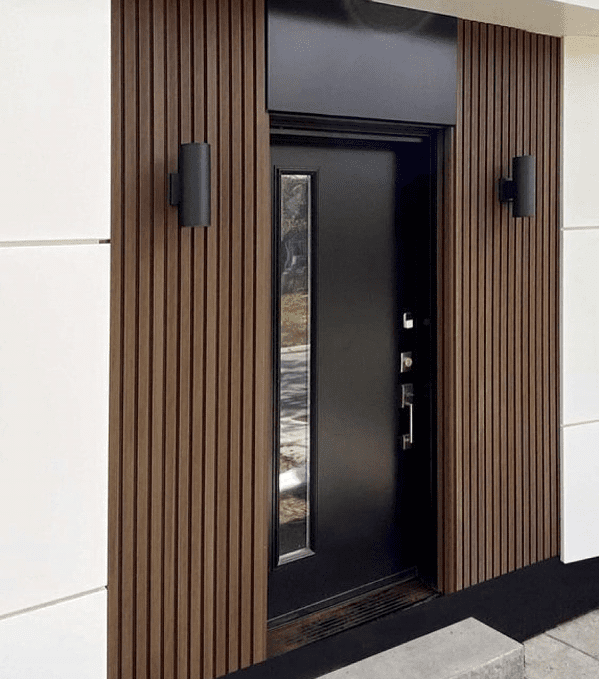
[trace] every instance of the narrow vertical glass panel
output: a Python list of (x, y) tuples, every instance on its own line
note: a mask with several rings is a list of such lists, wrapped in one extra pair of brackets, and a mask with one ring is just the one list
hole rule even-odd
[(311, 304), (310, 294), (311, 190), (311, 174), (280, 173), (280, 251), (279, 255), (280, 303), (279, 349), (280, 353), (279, 396), (279, 449), (278, 546), (278, 564), (310, 554), (309, 522), (310, 518), (310, 310)]

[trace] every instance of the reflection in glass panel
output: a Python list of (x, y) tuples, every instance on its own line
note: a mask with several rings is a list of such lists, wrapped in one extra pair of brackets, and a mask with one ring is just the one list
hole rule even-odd
[(280, 348), (279, 479), (278, 521), (279, 563), (302, 557), (309, 546), (309, 522), (310, 512), (309, 499), (310, 421), (310, 294), (311, 174), (280, 174)]

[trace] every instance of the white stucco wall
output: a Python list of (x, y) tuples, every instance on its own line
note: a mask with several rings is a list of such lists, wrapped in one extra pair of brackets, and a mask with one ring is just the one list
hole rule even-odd
[(0, 108), (0, 146), (2, 150), (0, 192), (2, 215), (0, 223), (0, 241), (17, 241), (42, 239), (109, 238), (110, 144), (110, 0), (1, 0), (0, 5), (0, 81), (2, 85), (2, 104)]
[(563, 41), (564, 76), (563, 113), (563, 193), (561, 283), (561, 315), (562, 403), (561, 426), (562, 458), (562, 537), (561, 558), (565, 563), (599, 555), (598, 479), (599, 359), (598, 355), (599, 293), (599, 254), (598, 93), (598, 37), (565, 37)]
[[(98, 242), (109, 237), (110, 185), (110, 0), (0, 0), (0, 98), (0, 200), (3, 208), (0, 223), (0, 520), (0, 665), (12, 679), (104, 679), (106, 675), (106, 556), (109, 245)], [(562, 560), (571, 561), (598, 554), (598, 173), (598, 39), (568, 37), (565, 41), (563, 266), (562, 271), (562, 496)], [(597, 9), (597, 0), (571, 3)], [(432, 0), (421, 8), (435, 11), (441, 4)], [(597, 25), (583, 31), (597, 34)]]
[(99, 241), (110, 237), (110, 0), (0, 0), (0, 205), (0, 470), (0, 676), (12, 679), (106, 679), (106, 567), (109, 292), (110, 245)]

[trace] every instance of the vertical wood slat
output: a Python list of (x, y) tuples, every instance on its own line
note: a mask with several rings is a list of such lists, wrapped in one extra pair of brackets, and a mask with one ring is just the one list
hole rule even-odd
[[(255, 270), (253, 294), (257, 321), (253, 326), (255, 342), (254, 379), (255, 386), (254, 415), (253, 481), (256, 495), (260, 498), (270, 497), (270, 491), (267, 486), (269, 458), (263, 451), (271, 440), (269, 428), (271, 419), (271, 379), (264, 379), (265, 374), (271, 376), (271, 228), (271, 205), (269, 191), (271, 173), (269, 140), (269, 119), (263, 105), (266, 95), (266, 42), (263, 0), (254, 0), (253, 44), (256, 102), (256, 122), (254, 130), (255, 153), (254, 158), (255, 223), (261, 227), (255, 230), (254, 258)], [(268, 511), (266, 502), (253, 502), (253, 614), (252, 629), (255, 661), (266, 653), (267, 629), (264, 622), (267, 618), (267, 580), (266, 575), (267, 535), (266, 531)]]
[[(485, 314), (479, 314), (476, 319), (477, 327), (477, 444), (478, 471), (477, 480), (478, 509), (481, 514), (486, 514), (485, 494), (486, 472), (485, 447), (485, 405), (486, 401), (485, 370)], [(486, 155), (485, 134), (485, 122), (488, 116), (487, 67), (487, 26), (483, 23), (480, 27), (480, 41), (481, 47), (478, 66), (479, 98), (478, 133), (478, 156), (484, 159)], [(485, 279), (486, 273), (485, 246), (486, 230), (475, 227), (475, 234), (477, 241), (477, 300), (481, 307), (485, 302)], [(478, 521), (477, 541), (478, 555), (477, 553), (478, 580), (486, 579), (486, 539), (487, 521)], [(485, 189), (488, 181), (487, 164), (477, 178), (478, 214), (487, 214), (487, 195)]]
[[(121, 611), (121, 666), (123, 674), (135, 670), (136, 627), (132, 623), (132, 613), (137, 603), (136, 591), (137, 563), (135, 556), (136, 542), (136, 465), (138, 456), (135, 423), (137, 412), (137, 356), (138, 344), (136, 340), (137, 312), (137, 287), (123, 285), (123, 327), (122, 442), (123, 450), (131, 451), (129, 455), (122, 455), (121, 540), (122, 571), (133, 574), (131, 578), (122, 577), (121, 594), (124, 605)], [(123, 15), (123, 52), (124, 78), (135, 78), (134, 87), (128, 92), (124, 86), (123, 109), (123, 133), (132, 137), (132, 143), (123, 151), (123, 194), (132, 198), (123, 200), (123, 217), (125, 221), (135, 223), (138, 218), (138, 161), (137, 110), (139, 102), (139, 84), (136, 76), (137, 62), (136, 6), (125, 5)], [(124, 233), (123, 262), (124, 282), (128, 279), (137, 280), (137, 230), (129, 230)]]
[[(489, 311), (492, 317), (492, 372), (491, 381), (492, 401), (491, 405), (492, 429), (492, 446), (490, 450), (493, 483), (492, 490), (493, 534), (492, 576), (497, 577), (501, 572), (500, 562), (501, 550), (500, 544), (501, 534), (501, 488), (500, 443), (500, 400), (499, 396), (500, 382), (500, 351), (501, 269), (502, 254), (500, 221), (501, 215), (496, 207), (492, 215), (492, 251), (493, 263), (492, 286), (492, 307)], [(502, 121), (503, 115), (502, 98), (506, 82), (502, 79), (503, 59), (503, 36), (501, 27), (495, 25), (495, 104), (494, 127), (487, 131), (488, 144), (493, 148), (493, 168), (502, 167)]]
[[(177, 597), (178, 543), (177, 534), (178, 470), (181, 454), (179, 447), (179, 385), (181, 378), (179, 356), (179, 324), (181, 303), (180, 286), (180, 243), (181, 233), (177, 226), (177, 213), (166, 205), (164, 215), (166, 252), (165, 257), (164, 287), (165, 291), (165, 313), (163, 318), (165, 342), (165, 386), (162, 411), (164, 444), (163, 455), (164, 472), (163, 481), (163, 502), (164, 528), (162, 547), (163, 569), (163, 620), (170, 620), (171, 624), (162, 626), (162, 660), (166, 675), (177, 676), (178, 649), (176, 645), (178, 616)], [(164, 156), (167, 167), (176, 167), (181, 123), (180, 106), (178, 6), (177, 0), (165, 0), (165, 113), (166, 119)]]
[[(477, 384), (478, 371), (477, 366), (477, 315), (469, 313), (466, 320), (466, 331), (468, 336), (469, 360), (465, 366), (468, 377), (465, 382), (469, 384), (468, 397), (469, 423), (466, 430), (465, 437), (469, 442), (470, 474), (465, 479), (469, 501), (468, 506), (470, 513), (470, 531), (466, 538), (469, 549), (468, 555), (469, 565), (464, 571), (470, 575), (468, 582), (477, 581), (477, 539), (479, 511), (477, 489), (478, 474), (477, 455), (478, 442), (477, 431), (477, 415), (478, 411)], [(470, 198), (469, 222), (465, 224), (465, 240), (468, 244), (469, 258), (466, 263), (467, 276), (465, 276), (466, 294), (470, 300), (469, 307), (477, 306), (477, 245), (478, 185), (479, 179), (477, 171), (479, 104), (479, 90), (478, 55), (472, 50), (470, 55), (471, 83), (470, 101), (473, 108), (470, 117), (470, 177), (464, 177), (469, 182)], [(479, 24), (473, 23), (471, 27), (471, 44), (479, 44)]]
[[(214, 146), (215, 160), (214, 169), (219, 209), (218, 222), (220, 227), (217, 236), (217, 251), (218, 269), (216, 286), (217, 294), (217, 321), (218, 331), (216, 367), (217, 375), (215, 400), (218, 414), (214, 424), (216, 431), (216, 441), (215, 450), (228, 450), (229, 422), (228, 404), (231, 366), (229, 359), (230, 337), (229, 262), (230, 220), (229, 184), (230, 180), (229, 154), (230, 142), (229, 115), (230, 97), (228, 80), (230, 76), (229, 50), (231, 38), (229, 32), (229, 7), (227, 2), (216, 2), (217, 46), (217, 132)], [(227, 455), (217, 455), (215, 479), (216, 504), (215, 533), (216, 542), (215, 551), (216, 562), (214, 600), (214, 625), (213, 652), (215, 660), (214, 675), (219, 676), (226, 673), (227, 631), (227, 577), (228, 573), (227, 552), (227, 483), (228, 451)]]
[[(212, 678), (264, 660), (266, 643), (267, 521), (266, 472), (270, 446), (268, 432), (270, 301), (269, 139), (264, 94), (263, 0), (115, 0), (113, 4), (112, 251), (109, 609), (109, 678)], [(176, 171), (179, 143), (207, 140), (212, 146), (212, 226), (206, 229), (179, 229), (176, 209), (166, 204), (167, 173)]]
[[(203, 667), (203, 633), (204, 614), (202, 601), (204, 577), (203, 545), (204, 533), (203, 526), (204, 490), (206, 459), (205, 451), (206, 393), (207, 375), (204, 369), (207, 327), (206, 310), (206, 291), (204, 258), (206, 254), (206, 231), (193, 232), (191, 301), (193, 299), (191, 329), (193, 340), (191, 344), (191, 381), (192, 389), (189, 479), (189, 519), (190, 543), (195, 546), (190, 552), (188, 565), (189, 595), (188, 665), (190, 669)], [(190, 29), (195, 41), (190, 38), (191, 62), (192, 75), (190, 84), (192, 96), (192, 113), (190, 139), (207, 139), (207, 128), (205, 111), (206, 103), (205, 48), (201, 45), (206, 43), (205, 32), (205, 7), (190, 2)]]
[[(111, 392), (109, 403), (109, 447), (108, 522), (110, 532), (108, 558), (108, 571), (111, 577), (109, 595), (114, 603), (107, 610), (107, 627), (113, 632), (108, 635), (107, 654), (107, 674), (113, 678), (121, 675), (121, 616), (122, 584), (120, 559), (122, 539), (120, 526), (122, 513), (121, 504), (122, 470), (122, 398), (123, 376), (122, 369), (123, 347), (123, 234), (120, 229), (113, 229), (111, 237), (111, 300), (110, 333), (111, 349), (109, 363)], [(123, 23), (121, 2), (113, 2), (111, 9), (111, 140), (121, 139), (123, 124), (123, 40), (122, 27)], [(123, 146), (117, 142), (111, 145), (111, 210), (114, 218), (122, 221), (123, 189)]]
[[(254, 289), (254, 267), (255, 245), (252, 232), (245, 229), (242, 241), (242, 256), (244, 271), (244, 278), (242, 282), (243, 312), (244, 321), (242, 339), (242, 371), (244, 376), (242, 398), (243, 403), (253, 402), (252, 381), (248, 373), (252, 368), (255, 355), (254, 336), (254, 326), (247, 320), (254, 317), (255, 310)], [(244, 137), (245, 141), (242, 153), (242, 170), (246, 178), (243, 200), (244, 220), (249, 223), (254, 219), (256, 200), (254, 190), (256, 178), (255, 166), (256, 158), (254, 151), (254, 133), (256, 122), (256, 112), (251, 99), (251, 94), (256, 86), (256, 76), (255, 69), (244, 69), (242, 88)], [(253, 458), (246, 455), (241, 458), (241, 480), (242, 484), (240, 541), (241, 545), (241, 560), (247, 564), (252, 564), (253, 520), (252, 499), (247, 489), (252, 486), (253, 472)], [(242, 597), (240, 616), (241, 630), (240, 653), (240, 665), (244, 667), (250, 664), (253, 652), (252, 637), (254, 602), (248, 597)], [(244, 9), (242, 29), (243, 62), (249, 64), (254, 62), (254, 41), (253, 36), (255, 16), (252, 3), (244, 3)], [(242, 441), (252, 441), (254, 412), (244, 407), (242, 411)], [(241, 591), (253, 590), (252, 566), (242, 571)]]
[[(537, 91), (536, 126), (537, 149), (536, 158), (536, 214), (538, 215), (536, 233), (535, 270), (536, 274), (535, 337), (534, 351), (535, 355), (535, 385), (536, 393), (543, 389), (543, 337), (545, 330), (543, 326), (544, 289), (543, 268), (543, 246), (545, 225), (545, 202), (544, 198), (546, 187), (543, 183), (544, 175), (544, 156), (546, 137), (544, 127), (544, 81), (543, 76), (545, 56), (544, 51), (544, 36), (537, 35), (537, 51), (538, 55), (536, 79)], [(536, 424), (536, 445), (535, 449), (536, 471), (536, 549), (538, 553), (543, 549), (543, 458), (544, 454), (543, 447), (544, 432), (543, 419), (543, 401), (536, 399), (534, 407), (534, 417)]]
[[(204, 465), (203, 544), (201, 568), (204, 588), (202, 638), (202, 665), (205, 676), (213, 676), (215, 659), (213, 650), (215, 581), (215, 505), (216, 433), (214, 424), (217, 412), (216, 388), (217, 380), (217, 350), (218, 338), (217, 315), (217, 241), (213, 234), (205, 233), (204, 281), (206, 310), (206, 340), (204, 369), (206, 373), (204, 425), (205, 440), (203, 453)], [(206, 138), (216, 153), (218, 93), (217, 89), (218, 38), (215, 0), (207, 0), (204, 7), (206, 27), (204, 32), (206, 63), (205, 108)], [(216, 224), (220, 218), (216, 176), (213, 170), (211, 201), (214, 211), (212, 219)]]
[[(560, 132), (562, 128), (561, 111), (562, 75), (562, 41), (559, 48), (554, 51), (551, 76), (552, 89), (551, 94), (550, 125), (551, 132), (550, 149), (550, 158), (555, 159), (556, 171), (551, 179), (550, 193), (551, 215), (550, 234), (551, 238), (550, 253), (550, 283), (551, 287), (550, 310), (550, 394), (550, 450), (559, 450), (558, 436), (559, 402), (559, 372), (560, 368), (558, 343), (559, 331), (559, 233), (559, 215), (553, 206), (558, 205), (560, 210), (560, 189), (561, 183), (560, 170), (562, 166), (560, 136)], [(559, 554), (560, 546), (559, 504), (560, 500), (559, 475), (559, 467), (555, 467), (551, 457), (550, 462), (550, 480), (551, 514), (550, 518), (551, 552)]]
[[(550, 36), (544, 36), (543, 49), (545, 54), (543, 79), (544, 87), (543, 107), (544, 117), (543, 129), (548, 131), (547, 137), (544, 141), (544, 152), (542, 160), (542, 188), (544, 203), (542, 266), (543, 283), (545, 291), (542, 313), (542, 385), (543, 393), (550, 393), (550, 368), (553, 358), (550, 353), (551, 317), (550, 308), (552, 304), (552, 283), (549, 276), (550, 266), (550, 246), (553, 208), (550, 198), (553, 181), (551, 174), (551, 147), (552, 131), (550, 127), (550, 93), (554, 86), (550, 79), (551, 67), (554, 56), (550, 48)], [(542, 488), (543, 502), (542, 515), (543, 551), (548, 554), (551, 549), (550, 519), (551, 515), (550, 476), (550, 469), (552, 465), (550, 435), (551, 428), (550, 413), (551, 397), (542, 400), (543, 419), (543, 440), (542, 444), (543, 460), (543, 479)]]
[[(518, 257), (523, 251), (523, 229), (517, 229), (515, 235), (515, 252), (514, 323), (514, 363), (515, 367), (511, 387), (514, 391), (513, 412), (513, 424), (512, 453), (515, 490), (513, 499), (515, 516), (514, 521), (515, 542), (514, 560), (509, 567), (517, 569), (523, 567), (523, 509), (524, 505), (523, 490), (523, 456), (516, 453), (520, 448), (521, 432), (515, 424), (522, 418), (523, 404), (520, 376), (522, 372), (523, 353), (522, 348), (522, 339), (524, 326), (523, 317), (523, 306), (521, 302), (524, 298), (523, 287), (522, 262)], [(524, 126), (523, 113), (524, 91), (524, 75), (523, 71), (524, 59), (524, 34), (521, 30), (516, 35), (517, 41), (515, 59), (516, 95), (515, 110), (516, 138), (516, 154), (521, 156), (524, 152)]]
[[(515, 468), (516, 464), (515, 437), (516, 414), (515, 407), (516, 395), (515, 376), (517, 372), (515, 344), (518, 335), (515, 323), (516, 310), (521, 300), (515, 296), (517, 273), (516, 268), (518, 257), (516, 242), (520, 229), (510, 229), (510, 217), (507, 225), (508, 245), (507, 295), (507, 326), (506, 383), (507, 421), (506, 459), (507, 469), (506, 481), (507, 491), (507, 503), (506, 507), (507, 521), (506, 570), (511, 571), (516, 568), (516, 487)], [(509, 154), (510, 159), (518, 154), (517, 102), (514, 98), (518, 83), (518, 45), (516, 29), (510, 28), (509, 33), (510, 56), (509, 77), (511, 90), (510, 111), (508, 130)]]
[[(440, 502), (439, 583), (447, 593), (559, 554), (559, 506), (557, 325), (560, 39), (463, 20), (459, 24), (459, 89), (454, 164), (443, 205), (454, 199), (453, 221), (445, 215), (440, 221), (438, 262), (447, 269), (438, 278), (440, 338), (439, 363)], [(498, 202), (497, 179), (510, 175), (512, 156), (532, 153), (537, 159), (537, 202), (535, 218), (512, 218), (512, 208)]]
[[(463, 308), (461, 329), (462, 333), (463, 360), (462, 365), (462, 410), (464, 414), (462, 425), (463, 433), (463, 452), (461, 470), (463, 475), (461, 482), (465, 489), (463, 496), (463, 543), (464, 547), (463, 566), (463, 581), (470, 585), (471, 577), (471, 528), (473, 516), (471, 502), (470, 484), (472, 475), (471, 460), (470, 420), (471, 416), (470, 399), (471, 384), (469, 379), (470, 375), (470, 321), (471, 315), (468, 311), (471, 302), (470, 293), (471, 254), (470, 245), (470, 220), (471, 180), (475, 158), (472, 154), (471, 137), (472, 128), (470, 119), (465, 117), (463, 127), (463, 156), (465, 164), (461, 176), (463, 187), (463, 195), (465, 218), (463, 238), (463, 251), (462, 302)], [(465, 82), (464, 104), (471, 103), (472, 78)], [(465, 70), (470, 73), (472, 69), (471, 58), (472, 50), (465, 51)], [(472, 45), (472, 24), (465, 28), (465, 45)]]
[[(164, 280), (165, 264), (165, 229), (162, 220), (165, 209), (164, 183), (165, 173), (164, 145), (165, 133), (165, 87), (164, 68), (157, 68), (165, 60), (165, 35), (164, 4), (157, 0), (152, 5), (151, 63), (152, 75), (152, 148), (153, 152), (151, 176), (153, 187), (153, 214), (158, 216), (152, 220), (153, 249), (149, 254), (153, 267), (152, 367), (152, 388), (151, 409), (152, 425), (150, 457), (152, 461), (149, 494), (151, 529), (148, 550), (150, 562), (150, 610), (149, 614), (150, 636), (149, 664), (150, 672), (159, 672), (162, 665), (162, 631), (163, 599), (162, 594), (164, 578), (162, 555), (162, 546), (164, 530), (163, 503), (163, 479), (164, 473), (163, 452), (164, 448), (163, 425), (163, 397), (165, 378), (164, 348), (165, 344), (164, 328), (165, 300)], [(126, 231), (127, 221), (120, 224), (113, 224), (113, 232)], [(124, 147), (130, 142), (124, 135), (118, 142)], [(109, 572), (109, 609), (111, 604), (110, 577)], [(124, 284), (131, 285), (133, 281), (124, 281)], [(123, 450), (123, 457), (129, 451)]]
[[(151, 230), (140, 230), (138, 251), (139, 269), (139, 318), (138, 333), (140, 338), (138, 363), (139, 367), (138, 430), (137, 460), (138, 464), (136, 485), (148, 488), (151, 474), (149, 451), (151, 436), (151, 422), (150, 411), (152, 376), (152, 368), (150, 342), (152, 323), (152, 266), (151, 259), (143, 254), (151, 251)], [(150, 122), (152, 118), (150, 93), (152, 72), (149, 56), (150, 52), (149, 42), (151, 17), (148, 5), (141, 5), (137, 17), (138, 40), (139, 97), (138, 112), (139, 125), (138, 174), (141, 178), (142, 169), (150, 166), (152, 159), (151, 129)], [(147, 548), (151, 523), (147, 496), (138, 492), (136, 511), (137, 515), (136, 576), (136, 599), (139, 615), (149, 619), (150, 570)], [(147, 650), (150, 642), (148, 624), (137, 626), (135, 655), (137, 675), (147, 676), (149, 660)], [(152, 210), (152, 185), (140, 179), (139, 196), (139, 223), (148, 223)]]
[[(455, 366), (456, 381), (455, 386), (455, 402), (457, 408), (461, 408), (461, 400), (463, 396), (463, 380), (462, 359), (464, 355), (464, 345), (462, 329), (463, 318), (466, 308), (462, 286), (463, 243), (461, 238), (456, 237), (454, 244), (456, 249), (455, 256), (456, 265), (455, 287), (450, 293), (456, 301), (455, 313), (457, 333), (455, 352), (450, 358)], [(454, 475), (452, 482), (456, 488), (456, 505), (457, 519), (456, 540), (457, 544), (456, 553), (456, 587), (462, 590), (464, 579), (463, 554), (465, 545), (464, 526), (468, 524), (468, 516), (465, 510), (463, 487), (461, 475), (463, 468), (462, 460), (464, 435), (462, 420), (457, 420), (455, 424), (457, 434), (455, 443), (457, 460), (454, 466)], [(465, 115), (465, 95), (463, 90), (462, 95), (462, 107), (459, 107), (458, 114), (461, 124), (457, 125), (456, 136), (456, 145), (457, 163), (461, 158), (463, 168), (465, 161), (464, 143)], [(456, 210), (464, 203), (466, 194), (463, 189), (462, 174), (455, 176), (457, 196), (456, 203)], [(464, 23), (459, 21), (459, 39), (468, 40), (468, 26)], [(462, 73), (469, 72), (465, 59), (465, 51), (461, 54), (459, 50), (459, 61)], [(452, 260), (446, 263), (452, 266)]]
[[(192, 448), (193, 444), (192, 413), (194, 406), (194, 392), (192, 380), (194, 340), (179, 341), (178, 354), (180, 368), (178, 384), (178, 443), (179, 451), (176, 478), (177, 495), (174, 500), (176, 508), (176, 521), (177, 561), (176, 582), (175, 675), (189, 676), (191, 612), (191, 574), (190, 570), (191, 550), (191, 506)], [(192, 125), (193, 85), (191, 30), (192, 24), (190, 0), (181, 0), (178, 19), (179, 45), (179, 143), (193, 141)], [(179, 286), (180, 306), (178, 338), (191, 338), (195, 305), (192, 273), (196, 234), (193, 229), (181, 230)]]
[[(523, 418), (521, 444), (523, 464), (523, 565), (531, 563), (530, 514), (530, 475), (529, 452), (530, 431), (529, 404), (529, 368), (530, 364), (529, 353), (530, 318), (529, 313), (529, 302), (531, 298), (529, 254), (531, 250), (530, 243), (530, 224), (531, 218), (525, 218), (522, 231), (523, 239), (523, 255), (522, 259), (523, 291), (522, 317), (523, 321), (522, 362), (521, 387), (522, 391), (522, 414)], [(524, 141), (523, 152), (531, 152), (531, 87), (525, 86), (523, 90), (523, 111)], [(525, 83), (530, 82), (532, 33), (524, 33), (524, 56), (523, 79)]]
[[(436, 256), (437, 264), (437, 289), (440, 296), (450, 302), (438, 311), (437, 323), (440, 334), (444, 336), (455, 331), (456, 310), (454, 306), (456, 283), (456, 270), (453, 265), (456, 239), (453, 224), (455, 197), (454, 157), (459, 153), (458, 141), (452, 130), (438, 135), (437, 162), (437, 173), (439, 190), (437, 196), (437, 207), (440, 223)], [(456, 548), (459, 543), (458, 525), (447, 513), (447, 509), (455, 507), (459, 510), (461, 505), (456, 492), (460, 487), (456, 482), (456, 460), (454, 456), (446, 455), (437, 458), (437, 480), (440, 497), (447, 500), (438, 503), (437, 546), (437, 558), (440, 588), (449, 591), (456, 590), (457, 569), (445, 567), (447, 561), (456, 563)], [(439, 386), (438, 407), (452, 410), (455, 406), (457, 394), (457, 382), (456, 363), (453, 352), (456, 348), (449, 343), (437, 343), (437, 381)], [(456, 450), (457, 433), (454, 420), (450, 418), (438, 418), (438, 441), (445, 441), (451, 450)], [(461, 97), (458, 97), (458, 119), (462, 116)]]
[[(485, 339), (483, 371), (480, 376), (484, 381), (484, 389), (485, 393), (483, 426), (485, 431), (484, 450), (491, 450), (493, 438), (492, 419), (493, 407), (491, 381), (492, 368), (492, 279), (494, 259), (493, 242), (493, 223), (492, 218), (494, 206), (490, 196), (484, 192), (486, 199), (485, 224), (480, 230), (484, 238), (485, 256), (485, 292), (483, 317), (485, 321), (483, 332)], [(494, 539), (492, 502), (493, 496), (492, 490), (494, 482), (492, 460), (484, 452), (485, 479), (485, 579), (493, 578), (493, 549)], [(484, 77), (487, 89), (487, 116), (482, 122), (484, 129), (489, 125), (493, 126), (495, 113), (495, 84), (494, 79), (496, 35), (494, 26), (487, 26), (487, 70)], [(493, 171), (494, 149), (485, 143), (487, 136), (483, 132), (481, 136), (485, 153), (487, 170), (484, 174), (485, 187), (494, 181)]]
[[(500, 526), (498, 551), (499, 555), (499, 573), (507, 572), (508, 532), (508, 476), (507, 453), (508, 436), (507, 407), (507, 379), (508, 367), (507, 363), (508, 335), (507, 320), (509, 303), (508, 298), (509, 275), (508, 270), (509, 255), (508, 248), (510, 217), (508, 211), (504, 210), (499, 214), (498, 232), (500, 237), (497, 251), (494, 255), (500, 259), (498, 312), (499, 322), (497, 329), (498, 334), (499, 358), (498, 423), (499, 437), (498, 441), (499, 485), (500, 490), (499, 499)], [(511, 162), (509, 125), (510, 121), (510, 47), (509, 28), (502, 26), (502, 97), (500, 123), (501, 130), (500, 147), (501, 167), (508, 168)]]

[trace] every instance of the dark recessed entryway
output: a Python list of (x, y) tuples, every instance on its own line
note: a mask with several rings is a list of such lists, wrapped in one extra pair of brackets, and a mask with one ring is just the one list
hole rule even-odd
[(276, 136), (272, 140), (275, 276), (274, 352), (276, 409), (271, 571), (269, 581), (269, 616), (272, 627), (398, 581), (417, 576), (435, 543), (431, 474), (431, 402), (432, 370), (430, 346), (433, 327), (430, 293), (432, 157), (429, 137), (385, 139)]

